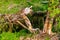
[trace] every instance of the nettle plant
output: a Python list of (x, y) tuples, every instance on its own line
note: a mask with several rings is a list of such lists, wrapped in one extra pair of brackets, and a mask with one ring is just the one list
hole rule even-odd
[(57, 31), (59, 31), (60, 27), (59, 28), (60, 24), (59, 26), (60, 20), (59, 22), (60, 18), (59, 20), (60, 16), (59, 18), (60, 12), (59, 4), (60, 6), (59, 1), (60, 0), (50, 0), (50, 5), (49, 3), (50, 7), (48, 9), (50, 13), (49, 17), (50, 15), (50, 18), (54, 18), (53, 17), (56, 19), (53, 19), (57, 21), (56, 30)]
[(49, 5), (48, 11), (50, 11), (50, 17), (54, 17), (55, 15), (60, 14), (60, 8), (58, 8), (59, 4), (59, 0), (50, 0)]
[(53, 34), (51, 30), (52, 30), (53, 23), (55, 19), (56, 20), (60, 13), (60, 8), (58, 7), (59, 5), (59, 0), (49, 0), (48, 6), (48, 10), (46, 19), (43, 30), (44, 33), (48, 33), (49, 35), (52, 34), (53, 36), (54, 32)]
[[(55, 24), (55, 29), (54, 27), (55, 30), (53, 31), (59, 32), (60, 28), (60, 24), (59, 26), (60, 22), (59, 20), (60, 20), (59, 14), (60, 16), (60, 11), (59, 4), (60, 6), (59, 0), (50, 0), (50, 5), (49, 3), (50, 7), (48, 9), (50, 12), (50, 16), (49, 14), (50, 18), (56, 18), (53, 20), (57, 21), (53, 24)], [(52, 28), (52, 30), (53, 30), (53, 29)]]
[[(60, 9), (58, 6), (59, 6), (59, 0), (50, 0), (49, 5), (48, 11), (50, 12), (50, 15), (49, 15), (51, 19), (54, 18), (56, 19), (53, 19), (53, 20), (58, 21), (60, 22), (58, 19), (59, 19)], [(58, 22), (56, 26), (60, 25), (59, 24)], [(53, 23), (51, 20), (52, 25)], [(58, 28), (58, 27), (57, 26), (57, 28)]]

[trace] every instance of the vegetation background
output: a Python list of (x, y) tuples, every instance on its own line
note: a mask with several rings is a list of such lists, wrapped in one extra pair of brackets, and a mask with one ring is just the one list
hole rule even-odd
[[(33, 8), (32, 8), (34, 12), (40, 11), (44, 11), (48, 10), (49, 6), (48, 8), (48, 0), (0, 0), (0, 14), (15, 14), (16, 13), (23, 8), (31, 6), (33, 6)], [(3, 23), (4, 21), (3, 17), (1, 20), (0, 18), (0, 22), (3, 22), (1, 23), (0, 24), (0, 40), (19, 40), (20, 35), (21, 36), (25, 36), (23, 37), (34, 35), (32, 34), (27, 30), (23, 28), (19, 25), (13, 25), (13, 32), (9, 32), (8, 30), (9, 26), (8, 28), (8, 23)], [(28, 15), (29, 18), (34, 28), (38, 28), (42, 29), (43, 27), (43, 23), (44, 25), (42, 18), (46, 17), (44, 16), (36, 16), (38, 15), (34, 16)], [(57, 20), (57, 25), (55, 26), (53, 25), (52, 31), (58, 33), (60, 33), (60, 17), (59, 17), (55, 20)], [(55, 12), (58, 12), (58, 10), (56, 11), (55, 9)], [(53, 16), (55, 14), (50, 14)], [(57, 1), (56, 3), (58, 3)], [(44, 13), (43, 15), (45, 15)], [(48, 40), (48, 38), (46, 39)]]

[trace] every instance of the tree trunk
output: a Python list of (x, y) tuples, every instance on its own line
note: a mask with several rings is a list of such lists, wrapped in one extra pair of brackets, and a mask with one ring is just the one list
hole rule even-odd
[(49, 21), (47, 28), (48, 26), (47, 31), (47, 32), (50, 36), (51, 33), (53, 36), (52, 31), (53, 19), (55, 18), (51, 18)]
[(52, 35), (52, 30), (51, 32), (52, 28), (53, 22), (54, 17), (50, 18), (49, 17), (49, 13), (48, 11), (46, 19), (44, 24), (43, 33), (46, 33), (50, 35), (51, 33)]
[(49, 20), (49, 13), (47, 11), (47, 16), (44, 24), (43, 33), (47, 33), (47, 31)]

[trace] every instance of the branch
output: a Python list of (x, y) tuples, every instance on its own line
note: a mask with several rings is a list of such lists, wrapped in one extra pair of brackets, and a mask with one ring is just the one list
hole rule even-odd
[(24, 28), (29, 30), (26, 26), (19, 21), (16, 22), (19, 23), (23, 28), (24, 26)]

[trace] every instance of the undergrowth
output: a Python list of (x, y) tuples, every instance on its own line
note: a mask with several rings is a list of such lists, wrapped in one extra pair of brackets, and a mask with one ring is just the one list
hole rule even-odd
[(31, 33), (27, 33), (25, 29), (22, 30), (18, 32), (13, 33), (9, 32), (2, 32), (0, 35), (0, 40), (20, 40), (18, 39), (22, 36), (26, 37), (27, 36), (31, 36), (32, 34)]

